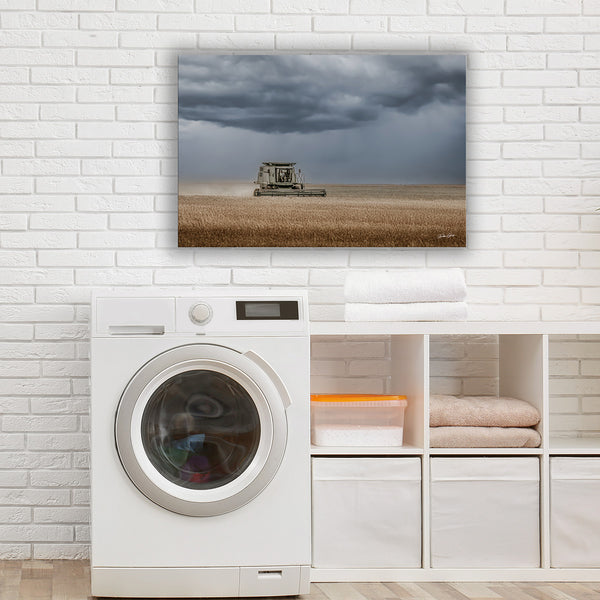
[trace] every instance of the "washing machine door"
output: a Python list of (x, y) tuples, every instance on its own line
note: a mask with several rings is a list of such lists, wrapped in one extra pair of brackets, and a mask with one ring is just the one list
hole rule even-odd
[(286, 410), (289, 399), (284, 385), (267, 363), (251, 351), (244, 354), (230, 348), (208, 344), (191, 344), (168, 350), (146, 363), (133, 377), (122, 394), (116, 415), (115, 432), (117, 450), (123, 466), (134, 485), (153, 502), (176, 513), (194, 516), (210, 516), (230, 512), (249, 502), (269, 484), (278, 469), (285, 451), (287, 436)]

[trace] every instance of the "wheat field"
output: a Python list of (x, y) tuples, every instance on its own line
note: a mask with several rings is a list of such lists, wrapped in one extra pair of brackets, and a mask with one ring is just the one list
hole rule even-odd
[(196, 247), (422, 247), (458, 247), (466, 245), (466, 206), (464, 185), (325, 185), (313, 187), (326, 187), (327, 197), (191, 195), (179, 195), (179, 246)]

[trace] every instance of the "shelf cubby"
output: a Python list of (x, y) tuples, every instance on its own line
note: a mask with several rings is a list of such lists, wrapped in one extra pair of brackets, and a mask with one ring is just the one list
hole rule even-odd
[[(509, 396), (530, 402), (543, 416), (544, 410), (544, 384), (547, 352), (545, 337), (541, 334), (521, 334), (457, 335), (430, 335), (430, 394), (490, 396)], [(528, 448), (432, 448), (429, 452), (437, 454), (540, 454), (543, 450)], [(545, 427), (543, 418), (535, 428), (540, 434), (542, 440), (541, 449), (545, 445)]]
[(550, 452), (554, 454), (600, 454), (600, 334), (573, 334), (571, 335), (549, 335), (549, 410)]

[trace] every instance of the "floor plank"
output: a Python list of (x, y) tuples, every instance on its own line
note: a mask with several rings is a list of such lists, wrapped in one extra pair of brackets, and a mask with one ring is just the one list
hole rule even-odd
[(370, 600), (360, 593), (352, 583), (319, 583), (317, 585), (324, 593), (329, 600)]
[(5, 561), (0, 564), (0, 600), (13, 600), (18, 597), (21, 580), (21, 561)]
[(393, 597), (388, 587), (381, 583), (362, 582), (364, 583), (356, 583), (352, 584), (355, 589), (366, 598), (369, 600), (387, 600)]
[(572, 596), (578, 600), (596, 600), (600, 599), (600, 583), (583, 583), (569, 582), (567, 583), (558, 583), (554, 585), (558, 590), (563, 591)]
[(501, 600), (502, 597), (497, 593), (492, 590), (488, 584), (466, 582), (464, 583), (452, 583), (452, 586), (471, 600)]
[(403, 600), (435, 600), (435, 597), (414, 583), (403, 582), (401, 583), (390, 583), (386, 585), (396, 592), (397, 597)]
[[(480, 583), (455, 582), (449, 583), (421, 583), (399, 582), (395, 583), (326, 583), (312, 584), (310, 594), (300, 596), (298, 600), (600, 600), (600, 582), (530, 583), (500, 583), (496, 582)], [(0, 561), (0, 600), (92, 600), (90, 594), (90, 569), (88, 561), (47, 561), (34, 560), (30, 561)]]
[(419, 586), (429, 593), (433, 597), (437, 600), (468, 600), (470, 599), (451, 585), (444, 583), (420, 583)]

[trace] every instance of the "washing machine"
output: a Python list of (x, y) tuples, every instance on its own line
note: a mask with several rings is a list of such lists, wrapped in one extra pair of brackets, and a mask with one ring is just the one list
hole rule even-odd
[(92, 594), (96, 596), (141, 597), (219, 597), (291, 595), (308, 592), (310, 567), (309, 349), (307, 302), (304, 292), (224, 289), (186, 294), (118, 295), (95, 293), (92, 300), (91, 545)]

